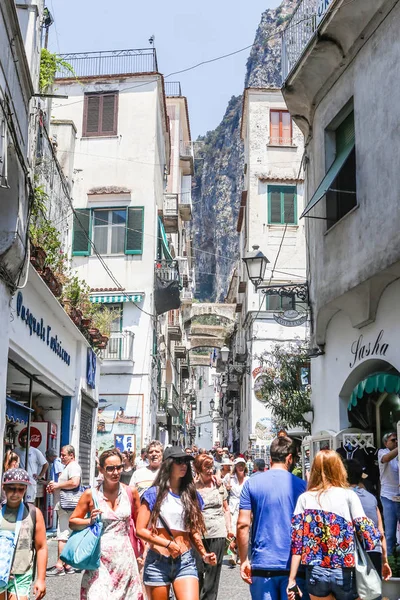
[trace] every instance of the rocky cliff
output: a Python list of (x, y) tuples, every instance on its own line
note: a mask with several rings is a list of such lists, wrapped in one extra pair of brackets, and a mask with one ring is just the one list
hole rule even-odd
[[(229, 285), (229, 281), (238, 257), (238, 236), (236, 228), (241, 195), (243, 187), (243, 150), (240, 138), (240, 124), (242, 104), (242, 96), (232, 96), (220, 125), (215, 129), (198, 138), (195, 144), (195, 170), (193, 195), (193, 217), (192, 226), (194, 241), (196, 269), (197, 299), (204, 301), (223, 301)], [(269, 9), (263, 13), (247, 63), (243, 87), (281, 87), (281, 46), (280, 33), (299, 0), (283, 0), (280, 6), (273, 10)]]

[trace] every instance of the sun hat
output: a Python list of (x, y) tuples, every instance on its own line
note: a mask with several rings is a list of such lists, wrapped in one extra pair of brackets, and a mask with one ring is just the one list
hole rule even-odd
[(234, 463), (227, 457), (223, 457), (221, 462), (221, 466), (233, 466)]
[(236, 465), (240, 463), (242, 463), (246, 464), (246, 460), (242, 457), (239, 457), (235, 459), (233, 464)]
[(164, 461), (169, 458), (185, 458), (189, 461), (194, 460), (194, 457), (190, 455), (185, 453), (181, 448), (174, 446), (170, 446), (164, 450), (163, 457), (163, 461)]
[(16, 484), (24, 485), (28, 486), (31, 482), (31, 479), (27, 471), (21, 468), (14, 468), (6, 471), (3, 476), (3, 485)]

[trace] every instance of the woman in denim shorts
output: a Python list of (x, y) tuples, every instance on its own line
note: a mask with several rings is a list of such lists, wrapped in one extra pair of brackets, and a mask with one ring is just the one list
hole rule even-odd
[(199, 586), (197, 569), (192, 547), (198, 551), (207, 564), (216, 564), (216, 557), (214, 553), (207, 553), (202, 542), (202, 535), (205, 529), (202, 514), (202, 499), (196, 491), (189, 462), (194, 458), (175, 446), (165, 450), (161, 467), (153, 486), (143, 494), (137, 521), (137, 535), (150, 545), (144, 565), (143, 578), (149, 600), (168, 600), (171, 584), (177, 600), (199, 600)]
[(355, 579), (355, 536), (357, 535), (368, 551), (373, 549), (380, 539), (380, 534), (371, 520), (367, 518), (359, 498), (349, 486), (345, 467), (339, 454), (332, 450), (322, 450), (316, 454), (311, 470), (308, 490), (298, 498), (292, 521), (292, 559), (287, 592), (289, 600), (295, 600), (296, 575), (300, 564), (305, 565), (307, 588), (311, 600), (323, 599), (354, 600), (358, 597)]

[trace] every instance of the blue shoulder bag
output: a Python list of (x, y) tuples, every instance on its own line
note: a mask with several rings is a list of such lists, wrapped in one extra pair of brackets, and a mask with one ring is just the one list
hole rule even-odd
[[(0, 529), (0, 590), (7, 586), (10, 576), (16, 548), (24, 512), (24, 504), (22, 501), (18, 510), (15, 529), (14, 532)], [(3, 521), (6, 508), (6, 503), (1, 510), (0, 526), (2, 519)]]
[[(101, 553), (100, 542), (103, 526), (100, 515), (98, 515), (95, 522), (84, 529), (79, 531), (73, 531), (64, 547), (60, 557), (61, 560), (76, 569), (81, 570), (97, 570), (100, 566), (100, 559)], [(97, 497), (94, 489), (92, 489), (92, 496), (95, 509), (99, 507)]]

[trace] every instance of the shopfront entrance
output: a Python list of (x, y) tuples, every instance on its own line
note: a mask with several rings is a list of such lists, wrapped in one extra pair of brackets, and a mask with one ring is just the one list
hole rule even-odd
[(93, 427), (94, 420), (93, 419), (94, 405), (86, 396), (82, 396), (80, 427), (80, 435), (79, 454), (78, 461), (82, 469), (82, 484), (86, 486), (90, 484), (90, 471), (92, 459), (92, 449)]

